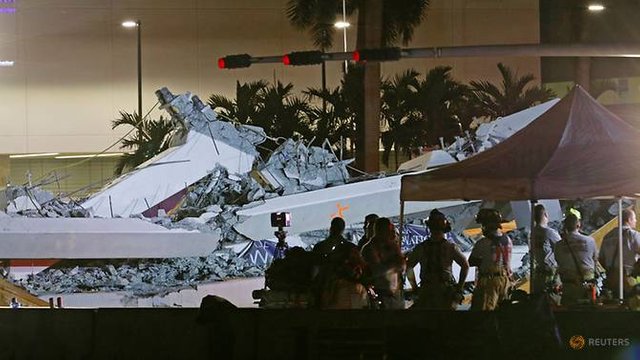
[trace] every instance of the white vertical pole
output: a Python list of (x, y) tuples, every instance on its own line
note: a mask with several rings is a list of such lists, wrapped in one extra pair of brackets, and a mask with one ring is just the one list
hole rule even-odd
[[(343, 29), (343, 51), (347, 53), (347, 28), (346, 25)], [(346, 0), (343, 0), (342, 3), (343, 7), (342, 18), (343, 23), (346, 23)], [(345, 60), (344, 65), (344, 69), (346, 75), (348, 72), (348, 60)]]
[(618, 250), (619, 264), (619, 298), (621, 302), (624, 300), (624, 291), (623, 287), (624, 281), (623, 274), (624, 276), (623, 251), (623, 245), (622, 212), (622, 196), (618, 200), (618, 234), (619, 238), (618, 246), (619, 252)]

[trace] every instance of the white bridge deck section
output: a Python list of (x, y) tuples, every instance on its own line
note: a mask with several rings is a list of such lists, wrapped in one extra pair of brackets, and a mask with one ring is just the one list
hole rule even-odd
[(181, 230), (171, 230), (139, 219), (53, 218), (23, 218), (0, 217), (0, 254), (6, 259), (105, 259), (128, 258), (163, 258), (201, 256), (206, 256), (216, 249), (220, 237), (220, 233), (204, 233)]
[(179, 192), (206, 176), (214, 168), (217, 163), (227, 168), (230, 174), (243, 174), (251, 171), (255, 156), (235, 148), (222, 141), (213, 139), (196, 131), (190, 130), (185, 144), (168, 149), (154, 157), (130, 172), (120, 177), (84, 202), (82, 206), (87, 209), (91, 208), (92, 215), (105, 218), (112, 217), (111, 210), (114, 216), (127, 217), (133, 214), (139, 214)]
[[(266, 239), (273, 238), (273, 229), (270, 223), (270, 213), (275, 212), (289, 211), (292, 216), (292, 227), (285, 229), (292, 234), (297, 234), (309, 231), (328, 228), (332, 218), (338, 216), (343, 217), (347, 224), (362, 223), (366, 214), (375, 213), (382, 217), (394, 217), (400, 215), (400, 175), (384, 178), (359, 182), (296, 194), (279, 197), (267, 200), (261, 205), (238, 211), (242, 221), (233, 227), (242, 234), (252, 239)], [(428, 211), (434, 208), (444, 208), (469, 202), (461, 201), (436, 201), (434, 202), (413, 202), (405, 203), (405, 214)]]

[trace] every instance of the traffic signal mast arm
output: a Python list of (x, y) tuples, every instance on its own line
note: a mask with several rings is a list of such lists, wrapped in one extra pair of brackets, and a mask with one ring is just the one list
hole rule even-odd
[(640, 44), (599, 44), (595, 45), (575, 44), (520, 44), (518, 45), (489, 45), (445, 47), (411, 48), (402, 49), (398, 48), (363, 49), (352, 52), (340, 52), (324, 53), (317, 51), (294, 52), (281, 56), (252, 57), (248, 54), (232, 55), (220, 58), (218, 62), (219, 67), (228, 69), (248, 67), (252, 64), (277, 63), (285, 62), (289, 59), (289, 65), (309, 65), (318, 64), (324, 61), (343, 61), (347, 60), (364, 61), (393, 61), (402, 58), (448, 58), (471, 57), (524, 57), (528, 56), (541, 57), (640, 57)]

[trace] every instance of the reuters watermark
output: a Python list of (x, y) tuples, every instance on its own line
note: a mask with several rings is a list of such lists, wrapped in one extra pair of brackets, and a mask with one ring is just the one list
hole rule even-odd
[(573, 335), (569, 340), (569, 345), (572, 349), (577, 350), (581, 350), (587, 347), (627, 347), (631, 345), (631, 340), (628, 338), (605, 338), (589, 337), (585, 337), (581, 335)]

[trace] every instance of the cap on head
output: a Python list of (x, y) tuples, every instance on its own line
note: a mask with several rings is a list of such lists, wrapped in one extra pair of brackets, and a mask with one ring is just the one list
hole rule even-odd
[(498, 210), (494, 209), (483, 208), (479, 210), (478, 214), (476, 216), (475, 221), (480, 224), (484, 226), (488, 226), (493, 225), (497, 226), (497, 228), (501, 228), (500, 223), (503, 222), (502, 215)]
[(563, 227), (565, 230), (572, 231), (576, 230), (579, 226), (580, 225), (581, 215), (579, 211), (573, 208), (570, 208), (565, 214), (565, 216), (563, 222)]
[(429, 217), (427, 218), (426, 223), (428, 227), (431, 231), (435, 231), (450, 232), (451, 230), (451, 225), (445, 215), (437, 209), (433, 209), (430, 213)]
[(570, 208), (565, 215), (566, 216), (570, 215), (569, 214), (573, 215), (578, 219), (576, 220), (581, 220), (581, 214), (578, 210), (574, 208)]

